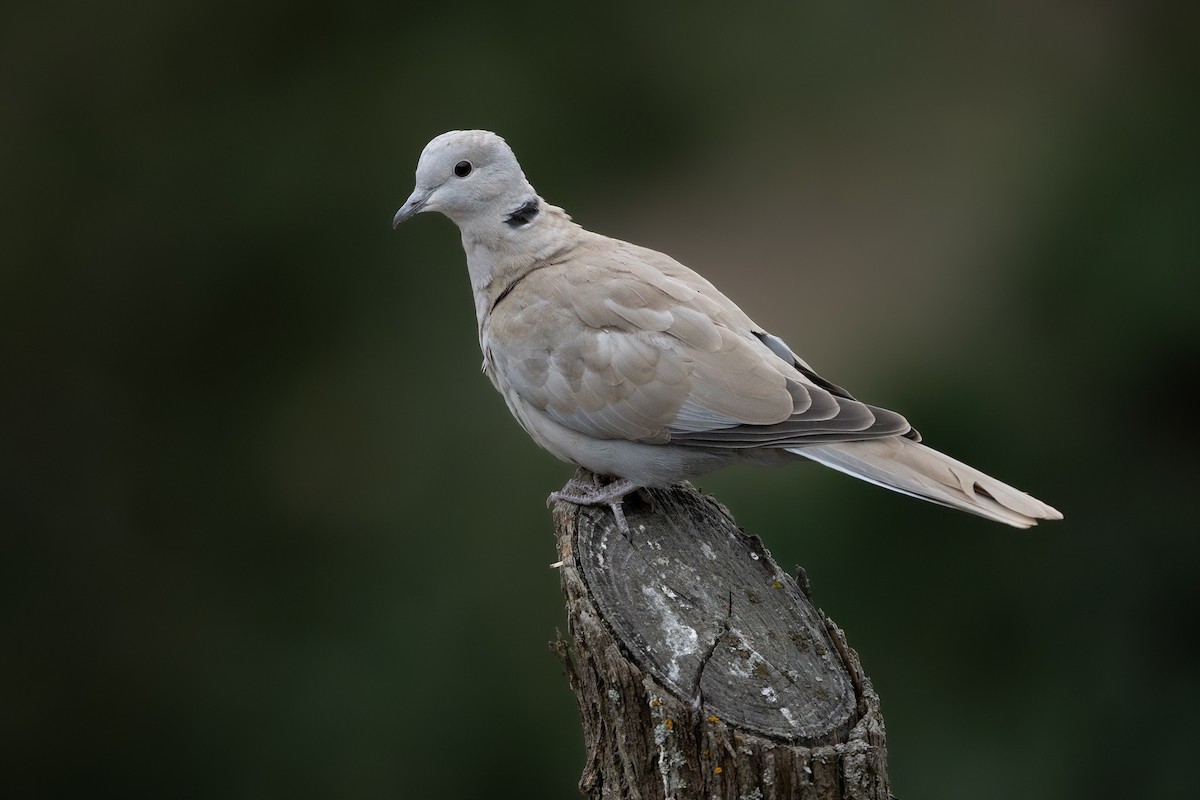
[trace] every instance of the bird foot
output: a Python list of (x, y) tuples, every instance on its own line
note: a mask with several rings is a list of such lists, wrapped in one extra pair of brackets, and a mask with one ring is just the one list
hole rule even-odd
[(629, 494), (642, 488), (627, 479), (616, 479), (607, 484), (600, 484), (598, 476), (589, 473), (592, 480), (587, 480), (581, 468), (563, 490), (552, 492), (547, 499), (547, 505), (553, 502), (562, 501), (584, 506), (608, 506), (612, 511), (619, 530), (625, 535), (629, 535), (630, 531), (624, 515), (622, 505), (623, 499)]

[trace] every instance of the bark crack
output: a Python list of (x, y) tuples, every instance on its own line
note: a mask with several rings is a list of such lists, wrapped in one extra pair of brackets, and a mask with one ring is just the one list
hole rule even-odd
[(693, 708), (699, 711), (703, 706), (703, 694), (701, 686), (705, 670), (725, 637), (729, 633), (733, 610), (733, 593), (731, 589), (728, 594), (728, 599), (725, 616), (721, 622), (721, 626), (718, 630), (701, 658), (692, 688), (692, 700)]

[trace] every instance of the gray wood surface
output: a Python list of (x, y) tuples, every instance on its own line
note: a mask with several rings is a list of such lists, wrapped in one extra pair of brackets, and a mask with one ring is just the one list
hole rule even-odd
[(685, 485), (628, 498), (624, 507), (630, 533), (619, 531), (610, 510), (557, 503), (555, 513), (562, 584), (567, 603), (569, 638), (556, 643), (578, 701), (588, 755), (579, 786), (591, 798), (729, 798), (733, 800), (889, 798), (884, 730), (878, 700), (840, 629), (814, 607), (806, 589), (778, 567), (757, 537), (742, 533), (723, 505)]

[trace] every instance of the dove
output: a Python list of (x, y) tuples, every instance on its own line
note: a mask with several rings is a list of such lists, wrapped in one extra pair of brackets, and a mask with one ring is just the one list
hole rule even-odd
[(536, 193), (504, 138), (486, 130), (444, 132), (427, 143), (417, 163), (414, 191), (394, 215), (393, 228), (421, 212), (440, 212), (458, 226), (475, 303), (484, 370), (518, 422), (537, 444), (560, 459), (593, 473), (591, 482), (578, 477), (548, 499), (610, 507), (624, 531), (623, 499), (633, 491), (681, 482), (739, 462), (771, 466), (808, 460), (891, 490), (1020, 528), (1063, 517), (1055, 508), (921, 443), (918, 432), (898, 413), (863, 402), (820, 375), (779, 337), (768, 332), (707, 280), (666, 254), (586, 230)]

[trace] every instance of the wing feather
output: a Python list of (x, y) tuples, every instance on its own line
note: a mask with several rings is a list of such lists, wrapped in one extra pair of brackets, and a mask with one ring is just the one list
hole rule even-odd
[(819, 377), (778, 338), (765, 333), (704, 279), (660, 253), (600, 237), (561, 261), (534, 269), (493, 308), (489, 320), (488, 350), (497, 373), (522, 400), (566, 427), (594, 438), (677, 444), (709, 449), (782, 448), (893, 435), (911, 430), (901, 415), (860, 403), (843, 390)]

